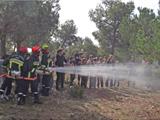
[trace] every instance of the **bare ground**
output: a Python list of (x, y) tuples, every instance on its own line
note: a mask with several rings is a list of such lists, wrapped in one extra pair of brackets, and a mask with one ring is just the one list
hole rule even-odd
[(84, 97), (85, 98), (79, 99), (72, 98), (69, 94), (68, 89), (64, 90), (66, 91), (60, 92), (54, 91), (50, 97), (41, 97), (41, 101), (43, 101), (43, 104), (39, 105), (33, 105), (31, 102), (30, 97), (26, 105), (22, 106), (17, 106), (13, 101), (5, 103), (0, 103), (0, 120), (160, 120), (160, 92), (153, 92), (145, 91), (137, 89), (130, 88), (115, 88), (113, 89), (87, 89), (86, 88)]

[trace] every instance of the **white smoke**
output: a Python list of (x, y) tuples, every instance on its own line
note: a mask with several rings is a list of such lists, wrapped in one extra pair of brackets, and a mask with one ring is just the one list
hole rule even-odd
[(106, 64), (94, 65), (73, 66), (61, 67), (50, 68), (51, 71), (66, 73), (71, 74), (75, 74), (87, 76), (101, 76), (104, 78), (112, 78), (118, 80), (123, 80), (133, 81), (138, 85), (142, 85), (156, 87), (160, 87), (160, 79), (159, 81), (160, 75), (160, 68), (152, 65), (145, 65), (133, 63), (129, 63), (125, 64), (118, 64), (110, 65)]

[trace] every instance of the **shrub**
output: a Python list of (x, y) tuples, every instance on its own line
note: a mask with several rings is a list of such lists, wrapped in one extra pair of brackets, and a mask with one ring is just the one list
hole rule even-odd
[(83, 98), (84, 93), (84, 89), (78, 86), (74, 86), (70, 88), (69, 93), (71, 97), (76, 98)]

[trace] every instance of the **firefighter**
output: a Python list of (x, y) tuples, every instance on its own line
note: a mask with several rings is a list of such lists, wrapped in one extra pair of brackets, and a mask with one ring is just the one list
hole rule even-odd
[(21, 53), (23, 57), (23, 62), (21, 66), (21, 69), (19, 78), (17, 78), (16, 83), (16, 88), (17, 100), (17, 104), (20, 105), (25, 104), (25, 99), (26, 95), (25, 90), (26, 87), (25, 87), (27, 83), (27, 81), (23, 78), (26, 77), (27, 79), (28, 75), (29, 67), (28, 68), (29, 63), (28, 63), (30, 56), (26, 53), (28, 52), (27, 47), (23, 47), (24, 50), (23, 51), (25, 52)]
[[(32, 54), (30, 59), (31, 63), (31, 77), (36, 77), (36, 71), (38, 68), (40, 64), (39, 65), (40, 61), (39, 63), (40, 48), (37, 44), (36, 46), (33, 46), (32, 49)], [(34, 97), (33, 103), (37, 104), (41, 104), (40, 100), (39, 100), (38, 85), (39, 80), (37, 79), (33, 81), (30, 81), (31, 85), (31, 92), (33, 93), (33, 97)]]
[(43, 71), (42, 84), (42, 88), (41, 92), (42, 96), (49, 96), (50, 82), (52, 77), (52, 73), (47, 69), (52, 66), (52, 60), (49, 55), (48, 47), (50, 47), (46, 44), (43, 44), (41, 50), (42, 54), (41, 59), (41, 64), (40, 62), (41, 68)]
[[(57, 52), (55, 63), (56, 66), (59, 67), (64, 67), (64, 63), (67, 63), (67, 61), (64, 55), (64, 53), (63, 49), (59, 49)], [(64, 88), (64, 84), (65, 74), (64, 73), (56, 72), (57, 76), (56, 85), (56, 90), (59, 90), (59, 84), (61, 84), (61, 88), (63, 89)]]
[[(0, 99), (3, 100), (3, 99), (8, 100), (8, 97), (11, 91), (12, 86), (11, 83), (12, 85), (12, 80), (8, 78), (4, 78), (4, 79), (1, 86), (0, 91)], [(7, 69), (9, 64), (9, 60), (11, 56), (4, 56), (3, 58), (4, 60), (1, 67), (2, 67), (3, 70), (1, 70), (5, 73), (7, 73)]]
[(36, 77), (36, 70), (39, 66), (39, 62), (40, 48), (38, 45), (32, 47), (32, 55), (28, 58), (26, 60), (23, 67), (22, 77), (27, 78), (25, 77), (30, 78), (35, 78), (37, 79), (30, 80), (26, 80), (22, 78), (23, 83), (20, 85), (20, 89), (18, 91), (18, 96), (17, 103), (18, 105), (22, 105), (25, 104), (25, 99), (29, 89), (29, 86), (31, 86), (31, 91), (33, 95), (33, 103), (36, 104), (41, 104), (40, 99), (39, 101), (38, 85), (38, 79)]
[[(0, 91), (0, 99), (3, 100), (9, 100), (10, 92), (11, 94), (12, 84), (12, 79), (11, 78), (7, 78), (5, 77), (1, 86)], [(3, 71), (4, 73), (8, 73), (9, 59), (10, 59), (12, 55), (8, 55), (10, 56), (4, 56), (3, 58), (4, 60), (2, 65)]]
[[(7, 75), (2, 85), (0, 90), (1, 98), (3, 98), (3, 95), (5, 99), (8, 100), (9, 100), (9, 95), (10, 97), (12, 86), (12, 82), (14, 78), (15, 80), (17, 76), (20, 76), (22, 68), (24, 61), (24, 57), (27, 52), (27, 48), (25, 47), (21, 47), (19, 48), (17, 53), (14, 53), (10, 56), (6, 58), (3, 64), (4, 65), (6, 69)], [(16, 90), (15, 92), (16, 92), (18, 88), (16, 85)], [(16, 79), (16, 84), (17, 84), (18, 81)], [(6, 89), (6, 94), (5, 92)]]

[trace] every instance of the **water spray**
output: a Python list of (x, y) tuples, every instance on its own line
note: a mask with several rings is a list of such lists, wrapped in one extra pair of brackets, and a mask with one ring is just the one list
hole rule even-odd
[(110, 65), (106, 64), (90, 65), (75, 66), (57, 67), (53, 68), (49, 68), (50, 71), (61, 72), (61, 73), (74, 74), (86, 76), (90, 76), (94, 77), (99, 76), (103, 77), (105, 79), (109, 78), (117, 80), (126, 80), (135, 82), (139, 85), (150, 85), (160, 87), (160, 79), (159, 81), (160, 75), (160, 67), (156, 67), (152, 65), (147, 65), (132, 63), (129, 63), (125, 64), (114, 64)]

